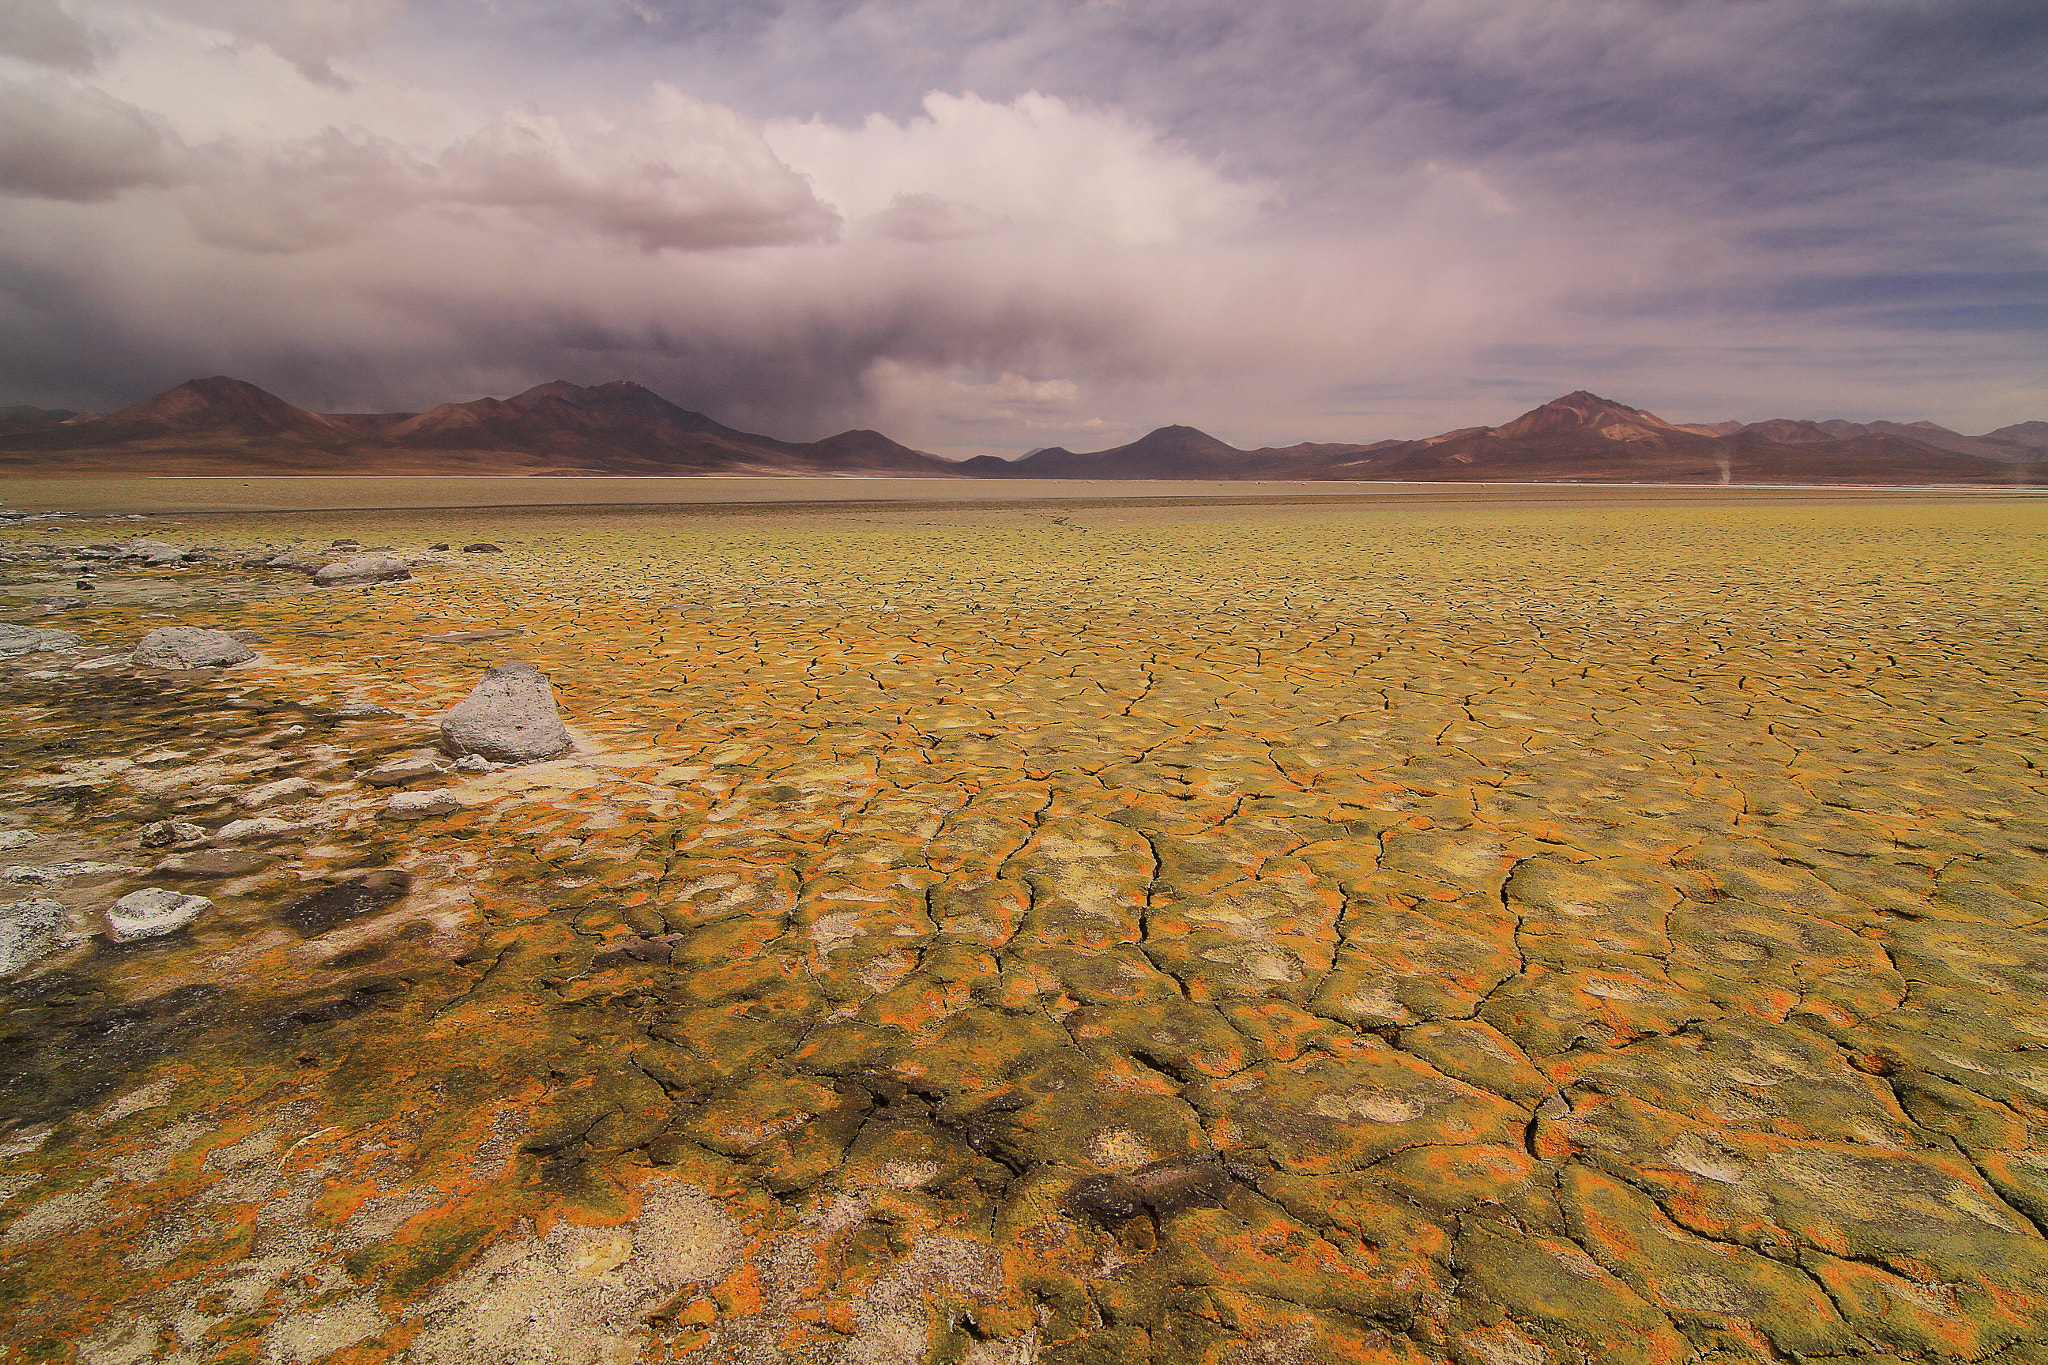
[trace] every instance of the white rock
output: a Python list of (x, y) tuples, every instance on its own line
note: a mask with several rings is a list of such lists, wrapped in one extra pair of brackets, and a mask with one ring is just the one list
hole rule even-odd
[(37, 841), (41, 836), (31, 831), (21, 830), (0, 830), (0, 850), (9, 850)]
[(253, 788), (236, 798), (236, 804), (245, 809), (259, 810), (316, 795), (318, 790), (315, 784), (302, 778), (288, 777)]
[(462, 808), (462, 803), (454, 792), (445, 790), (402, 792), (394, 795), (385, 803), (388, 814), (402, 818), (420, 818), (452, 813)]
[(128, 543), (119, 554), (121, 559), (138, 560), (149, 566), (164, 566), (182, 563), (186, 553), (174, 545), (159, 540), (137, 539)]
[(206, 832), (203, 827), (189, 822), (177, 821), (158, 821), (142, 828), (139, 835), (140, 843), (145, 847), (153, 848), (198, 841), (205, 838)]
[(458, 756), (477, 754), (487, 759), (506, 762), (522, 762), (555, 756), (570, 748), (571, 739), (560, 718), (548, 680), (529, 661), (515, 660), (490, 668), (469, 695), (445, 713), (440, 724), (443, 750)]
[(262, 816), (231, 821), (213, 833), (209, 841), (216, 845), (240, 843), (273, 838), (299, 831), (303, 826), (275, 817)]
[(371, 555), (330, 564), (316, 571), (312, 577), (317, 586), (342, 586), (408, 579), (412, 576), (404, 562), (393, 557)]
[(0, 872), (0, 878), (14, 882), (45, 884), (74, 877), (93, 875), (109, 875), (135, 872), (140, 869), (130, 866), (81, 860), (62, 862), (43, 866), (25, 865), (13, 865)]
[(0, 906), (0, 974), (12, 974), (60, 947), (70, 938), (68, 918), (61, 903), (43, 898), (35, 898)]
[(471, 773), (487, 773), (495, 770), (497, 766), (480, 754), (469, 754), (458, 760), (455, 766), (461, 771)]
[(386, 762), (360, 775), (363, 782), (373, 786), (397, 786), (425, 778), (444, 776), (449, 767), (433, 755), (422, 754), (397, 758)]
[(172, 626), (155, 629), (145, 635), (132, 654), (133, 663), (144, 666), (177, 669), (233, 665), (254, 658), (254, 651), (228, 632), (196, 627)]
[(19, 626), (11, 623), (0, 623), (0, 659), (33, 653), (66, 652), (81, 648), (83, 644), (81, 637), (72, 632), (49, 628)]
[(114, 941), (123, 942), (164, 935), (185, 927), (211, 906), (210, 899), (157, 888), (146, 888), (121, 897), (107, 911), (109, 935)]

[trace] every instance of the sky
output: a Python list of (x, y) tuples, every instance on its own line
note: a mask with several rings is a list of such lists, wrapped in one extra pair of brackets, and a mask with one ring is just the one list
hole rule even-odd
[(1971, 433), (2048, 415), (2048, 13), (2041, 0), (433, 0), (0, 0), (0, 400), (108, 412), (193, 376), (229, 373), (316, 411), (406, 411), (547, 382), (631, 379), (733, 426), (798, 440), (861, 425), (949, 457), (1111, 447), (1168, 422), (1197, 426), (1240, 446), (1403, 438), (1500, 421), (1581, 387), (1679, 422), (1779, 417), (1930, 420)]

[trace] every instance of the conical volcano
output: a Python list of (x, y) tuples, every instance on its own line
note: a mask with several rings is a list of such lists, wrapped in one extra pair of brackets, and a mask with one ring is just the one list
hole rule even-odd
[(297, 407), (248, 382), (222, 376), (190, 380), (99, 420), (110, 427), (155, 428), (164, 432), (199, 433), (220, 437), (268, 437), (284, 435), (331, 439), (343, 433), (330, 419)]

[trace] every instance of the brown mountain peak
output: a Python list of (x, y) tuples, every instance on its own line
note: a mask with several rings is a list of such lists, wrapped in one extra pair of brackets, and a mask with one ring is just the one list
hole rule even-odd
[(332, 434), (334, 425), (325, 418), (292, 405), (253, 384), (223, 375), (187, 381), (110, 416), (109, 423), (153, 423), (178, 431), (200, 431), (237, 435), (265, 435), (277, 433)]
[(1166, 455), (1185, 457), (1225, 458), (1242, 453), (1234, 447), (1196, 428), (1176, 424), (1158, 428), (1119, 449), (1123, 453)]
[(1584, 390), (1579, 390), (1548, 402), (1495, 429), (1495, 434), (1508, 439), (1594, 432), (1617, 439), (1641, 438), (1635, 434), (1677, 430), (1673, 425), (1646, 411), (1635, 409)]

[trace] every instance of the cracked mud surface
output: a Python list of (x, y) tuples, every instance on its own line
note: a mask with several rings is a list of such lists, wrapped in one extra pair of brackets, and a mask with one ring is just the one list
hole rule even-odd
[[(58, 898), (83, 933), (119, 894), (157, 884), (213, 901), (188, 930), (140, 943), (79, 942), (5, 984), (0, 1066), (0, 1349), (16, 1361), (1358, 1362), (2040, 1361), (2048, 1351), (2048, 858), (2041, 625), (2048, 525), (2041, 503), (1664, 506), (866, 509), (836, 513), (367, 513), (196, 521), (148, 532), (184, 545), (353, 537), (420, 557), (412, 582), (316, 592), (299, 575), (207, 569), (113, 573), (87, 608), (9, 616), (78, 631), (92, 649), (0, 663), (0, 828), (20, 831), (0, 899)], [(579, 748), (564, 760), (413, 782), (458, 794), (456, 813), (398, 821), (360, 774), (432, 746), (434, 720), (489, 664), (516, 656), (549, 673)], [(168, 621), (257, 632), (252, 664), (168, 675), (122, 661), (143, 630)], [(145, 823), (261, 818), (284, 824), (171, 851), (138, 846)], [(116, 538), (90, 526), (0, 531), (0, 548)], [(299, 795), (257, 811), (237, 797), (292, 777)], [(484, 539), (503, 555), (424, 554), (426, 544)]]

